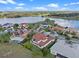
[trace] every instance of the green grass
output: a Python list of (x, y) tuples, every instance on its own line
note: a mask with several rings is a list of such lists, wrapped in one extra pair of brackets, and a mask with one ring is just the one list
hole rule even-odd
[(8, 33), (2, 33), (4, 34), (0, 34), (0, 42), (3, 43), (8, 42), (10, 39), (10, 34)]
[(0, 26), (0, 31), (4, 31), (6, 29), (1, 27)]
[(54, 58), (54, 54), (53, 56), (50, 52), (50, 49), (43, 49), (43, 50), (34, 45), (29, 41), (28, 41), (24, 43), (23, 46), (31, 51), (32, 51), (32, 57), (35, 58)]
[(8, 44), (2, 43), (4, 44), (0, 44), (0, 58), (32, 58), (32, 52), (29, 50), (18, 44), (10, 44), (6, 43)]

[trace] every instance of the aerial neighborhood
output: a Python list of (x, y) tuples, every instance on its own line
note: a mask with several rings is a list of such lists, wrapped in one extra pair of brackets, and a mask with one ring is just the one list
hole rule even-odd
[[(64, 39), (59, 37), (64, 37), (65, 39), (70, 41), (70, 43), (73, 38), (78, 39), (79, 39), (79, 31), (73, 28), (65, 27), (60, 26), (56, 24), (54, 20), (50, 20), (49, 18), (46, 18), (45, 21), (36, 23), (29, 23), (31, 24), (27, 23), (23, 23), (17, 24), (18, 23), (14, 24), (12, 23), (8, 23), (1, 25), (0, 26), (0, 39), (1, 37), (0, 41), (1, 43), (4, 42), (2, 43), (16, 44), (20, 44), (24, 47), (32, 51), (32, 46), (34, 46), (40, 50), (42, 50), (42, 53), (45, 53), (46, 55), (46, 56), (50, 53), (51, 55), (50, 49), (57, 41), (59, 39)], [(44, 50), (47, 49), (46, 51), (50, 51), (46, 53), (44, 51)], [(52, 56), (53, 54), (55, 58), (57, 55), (53, 53)], [(2, 40), (3, 39), (5, 40)], [(34, 47), (33, 48), (34, 50)]]
[(79, 0), (0, 0), (0, 58), (49, 58), (79, 58)]

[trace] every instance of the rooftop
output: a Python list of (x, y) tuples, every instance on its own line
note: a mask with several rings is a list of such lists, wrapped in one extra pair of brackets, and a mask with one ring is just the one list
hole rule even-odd
[(33, 37), (33, 44), (39, 47), (39, 48), (43, 48), (49, 45), (50, 43), (55, 41), (55, 38), (48, 35), (43, 34), (41, 33), (37, 33), (39, 34), (35, 34)]
[(45, 40), (45, 39), (47, 36), (43, 34), (40, 33), (36, 34), (32, 37), (38, 40)]

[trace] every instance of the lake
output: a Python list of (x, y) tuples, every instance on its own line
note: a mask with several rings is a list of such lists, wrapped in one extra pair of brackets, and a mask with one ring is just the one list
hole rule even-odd
[(0, 24), (11, 23), (15, 24), (16, 23), (34, 23), (42, 21), (43, 21), (45, 20), (41, 17), (23, 17), (19, 18), (8, 18), (0, 19)]
[[(42, 17), (38, 16), (40, 17), (27, 17), (15, 18), (8, 18), (0, 19), (0, 24), (11, 23), (34, 23), (42, 21), (46, 20), (44, 19), (46, 18)], [(51, 20), (55, 20), (55, 24), (56, 23), (61, 26), (66, 27), (78, 28), (79, 30), (79, 20), (66, 20), (62, 19), (50, 18)]]
[(51, 20), (55, 20), (55, 23), (61, 26), (65, 27), (69, 27), (79, 29), (79, 20), (68, 20), (62, 19), (50, 18)]

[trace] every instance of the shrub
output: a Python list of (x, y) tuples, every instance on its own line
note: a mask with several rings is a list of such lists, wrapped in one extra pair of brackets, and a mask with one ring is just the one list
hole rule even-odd
[(10, 38), (10, 34), (8, 33), (2, 33), (4, 34), (0, 34), (0, 42), (3, 43), (9, 42)]
[(31, 41), (27, 41), (27, 42), (23, 44), (25, 48), (29, 49), (30, 51), (32, 47), (32, 44), (29, 42)]

